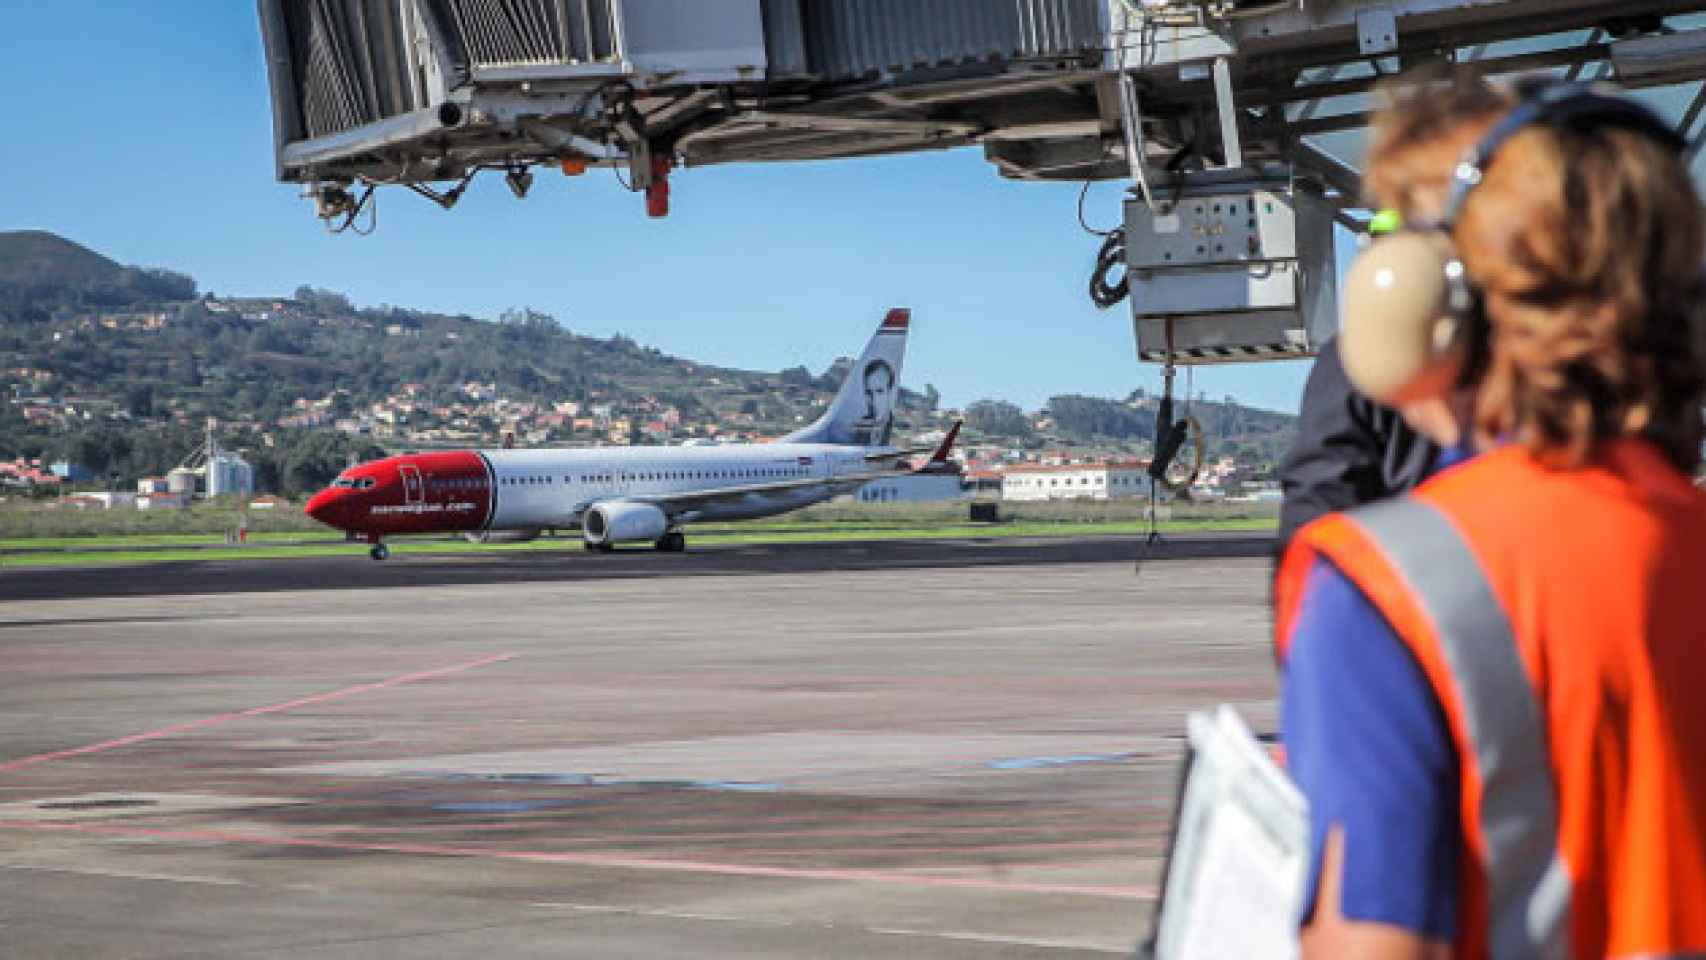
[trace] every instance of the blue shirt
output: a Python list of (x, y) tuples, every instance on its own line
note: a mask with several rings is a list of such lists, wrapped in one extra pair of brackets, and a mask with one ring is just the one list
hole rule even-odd
[(1345, 859), (1340, 910), (1347, 919), (1386, 923), (1429, 938), (1451, 940), (1457, 931), (1458, 867), (1463, 842), (1460, 821), (1457, 758), (1442, 711), (1417, 662), (1363, 593), (1327, 561), (1318, 561), (1309, 574), (1292, 638), (1283, 679), (1281, 718), (1289, 772), (1310, 801), (1311, 867), (1302, 922), (1313, 916), (1327, 834), (1331, 825), (1343, 826)]

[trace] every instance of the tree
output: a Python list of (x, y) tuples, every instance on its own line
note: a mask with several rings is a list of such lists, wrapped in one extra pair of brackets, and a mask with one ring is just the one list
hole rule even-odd
[(344, 316), (356, 313), (352, 304), (344, 294), (303, 284), (294, 291), (293, 298), (314, 314), (322, 316)]
[(1061, 395), (1050, 398), (1048, 409), (1062, 435), (1083, 439), (1097, 437), (1130, 438), (1148, 435), (1153, 429), (1153, 420), (1130, 407), (1110, 399), (1077, 395)]
[(1030, 423), (1023, 410), (1014, 404), (985, 398), (974, 403), (966, 409), (966, 423), (973, 430), (987, 435), (1028, 438), (1032, 432)]
[(135, 418), (148, 418), (154, 416), (154, 389), (152, 383), (136, 383), (125, 390), (125, 407)]

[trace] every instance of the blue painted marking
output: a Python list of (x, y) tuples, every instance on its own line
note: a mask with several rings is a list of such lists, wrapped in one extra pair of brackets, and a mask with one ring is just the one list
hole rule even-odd
[(990, 761), (986, 764), (987, 768), (1002, 770), (1033, 769), (1058, 767), (1085, 764), (1115, 763), (1135, 758), (1140, 754), (1134, 753), (1090, 754), (1012, 758), (999, 759)]
[(688, 789), (718, 791), (741, 792), (761, 792), (768, 793), (781, 791), (782, 786), (776, 783), (714, 780), (692, 781), (687, 784)]
[(536, 800), (532, 801), (486, 802), (455, 802), (433, 804), (432, 809), (443, 812), (462, 813), (517, 813), (566, 806), (573, 801)]

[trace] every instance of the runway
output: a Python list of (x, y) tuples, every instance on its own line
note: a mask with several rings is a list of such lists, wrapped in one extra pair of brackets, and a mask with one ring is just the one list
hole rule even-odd
[(427, 555), (399, 554), (383, 563), (370, 560), (362, 544), (351, 544), (348, 557), (140, 563), (116, 567), (31, 567), (0, 570), (0, 600), (176, 595), (291, 590), (364, 589), (469, 583), (531, 583), (648, 577), (733, 575), (1112, 562), (1212, 557), (1267, 557), (1273, 553), (1271, 536), (1209, 533), (1168, 537), (1151, 544), (1141, 537), (1119, 536), (853, 541), (742, 546), (692, 547), (684, 554), (661, 554), (646, 547), (629, 547), (604, 555), (588, 554), (569, 545), (560, 551), (504, 551)]
[(8, 571), (0, 648), (0, 936), (8, 957), (822, 956), (1083, 957), (1127, 955), (1148, 925), (1174, 792), (1185, 713), (1232, 701), (1263, 731), (1273, 725), (1265, 544), (1219, 538), (1173, 542), (1136, 567), (1137, 540), (787, 547), (649, 554), (511, 553), (486, 557), (196, 564), (71, 571)]

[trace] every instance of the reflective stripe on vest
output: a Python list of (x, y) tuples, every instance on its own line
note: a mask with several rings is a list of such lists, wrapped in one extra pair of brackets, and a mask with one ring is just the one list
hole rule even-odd
[(1488, 944), (1493, 958), (1544, 958), (1568, 956), (1567, 921), (1572, 886), (1558, 851), (1558, 801), (1541, 713), (1508, 619), (1470, 550), (1449, 519), (1435, 507), (1411, 496), (1357, 508), (1348, 517), (1363, 529), (1407, 585), (1433, 627), (1461, 713), (1481, 785), (1478, 818), (1485, 841), (1489, 908)]

